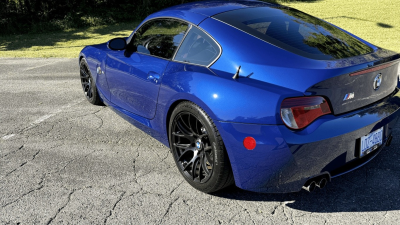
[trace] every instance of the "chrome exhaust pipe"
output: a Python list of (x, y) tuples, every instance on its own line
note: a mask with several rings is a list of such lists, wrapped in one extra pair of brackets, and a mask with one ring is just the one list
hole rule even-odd
[(326, 178), (322, 178), (317, 184), (317, 186), (321, 189), (322, 189), (326, 186), (327, 182), (327, 179)]
[(307, 186), (303, 186), (302, 188), (307, 191), (310, 192), (314, 191), (314, 190), (316, 186), (316, 182), (314, 181), (313, 181)]

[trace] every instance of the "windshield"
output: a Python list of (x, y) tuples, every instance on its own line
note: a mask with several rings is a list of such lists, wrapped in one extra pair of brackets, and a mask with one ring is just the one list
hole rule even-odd
[(319, 60), (340, 59), (371, 53), (373, 49), (364, 43), (332, 25), (324, 21), (294, 9), (286, 8), (259, 7), (257, 8), (249, 8), (231, 11), (213, 16), (215, 18), (241, 30), (278, 47), (302, 56)]

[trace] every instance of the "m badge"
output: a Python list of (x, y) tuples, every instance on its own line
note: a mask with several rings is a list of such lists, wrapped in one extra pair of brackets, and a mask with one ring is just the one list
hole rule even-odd
[(346, 94), (343, 100), (343, 101), (351, 99), (355, 98), (354, 97), (354, 93), (355, 92)]

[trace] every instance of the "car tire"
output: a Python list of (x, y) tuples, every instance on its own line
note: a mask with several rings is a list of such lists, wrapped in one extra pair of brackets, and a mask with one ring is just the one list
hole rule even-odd
[(80, 62), (80, 75), (82, 87), (86, 98), (91, 104), (96, 105), (103, 105), (100, 96), (99, 96), (97, 88), (92, 75), (90, 71), (89, 67), (85, 58), (82, 58)]
[(229, 159), (222, 139), (215, 125), (210, 117), (198, 106), (191, 102), (186, 101), (179, 104), (173, 111), (170, 118), (169, 127), (169, 141), (171, 150), (176, 164), (180, 172), (189, 184), (200, 191), (207, 193), (215, 192), (233, 184), (234, 182), (233, 175)]

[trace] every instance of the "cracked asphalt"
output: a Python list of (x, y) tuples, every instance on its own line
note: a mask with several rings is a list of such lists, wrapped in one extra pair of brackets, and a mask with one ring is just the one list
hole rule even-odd
[(383, 150), (374, 160), (362, 168), (331, 181), (325, 189), (309, 193), (304, 191), (288, 194), (264, 194), (248, 192), (232, 187), (211, 195), (199, 192), (186, 183), (176, 168), (169, 149), (124, 120), (106, 107), (93, 106), (86, 101), (81, 89), (76, 59), (3, 59), (0, 64), (0, 224), (274, 224), (397, 224), (400, 219), (400, 180), (399, 128), (395, 129), (392, 145)]

